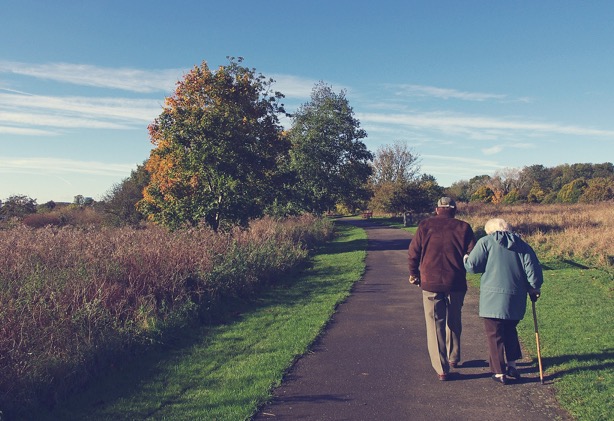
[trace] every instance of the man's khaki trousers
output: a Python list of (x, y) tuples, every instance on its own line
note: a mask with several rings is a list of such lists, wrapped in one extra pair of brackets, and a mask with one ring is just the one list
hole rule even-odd
[(430, 292), (423, 290), (423, 304), (426, 324), (427, 342), (428, 351), (432, 365), (437, 374), (447, 374), (450, 368), (449, 362), (459, 363), (461, 359), (461, 346), (460, 341), (462, 329), (461, 313), (466, 291), (457, 292), (443, 293)]

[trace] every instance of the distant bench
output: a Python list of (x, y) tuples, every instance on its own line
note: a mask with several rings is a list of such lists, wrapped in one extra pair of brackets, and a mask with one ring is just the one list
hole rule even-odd
[(366, 211), (362, 213), (362, 218), (365, 219), (369, 219), (371, 218), (373, 213), (371, 212), (373, 211)]

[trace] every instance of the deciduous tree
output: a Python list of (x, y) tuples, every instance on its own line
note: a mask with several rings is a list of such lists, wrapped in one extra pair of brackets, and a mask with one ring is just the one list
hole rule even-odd
[(564, 203), (577, 203), (580, 197), (588, 186), (584, 178), (580, 178), (572, 181), (564, 185), (559, 191), (557, 195), (557, 201)]
[(287, 143), (284, 139), (278, 117), (284, 110), (280, 101), (283, 95), (271, 89), (273, 81), (241, 65), (242, 59), (229, 58), (229, 65), (219, 67), (214, 73), (205, 62), (195, 67), (178, 83), (174, 95), (167, 98), (162, 112), (149, 127), (151, 141), (155, 145), (146, 164), (151, 179), (144, 191), (144, 197), (139, 203), (139, 209), (153, 221), (172, 227), (177, 227), (183, 224), (195, 225), (204, 221), (216, 230), (222, 224), (246, 223), (250, 218), (262, 215), (264, 208), (275, 200), (275, 189), (272, 181), (279, 158), (287, 153)]
[(420, 165), (420, 157), (404, 142), (397, 141), (392, 145), (386, 145), (378, 148), (373, 164), (373, 174), (370, 180), (373, 196), (370, 206), (379, 211), (396, 214), (408, 212), (422, 213), (433, 209), (438, 197), (443, 193), (443, 188), (437, 184), (436, 179), (432, 176), (427, 174), (419, 175)]
[(107, 221), (116, 226), (125, 225), (136, 225), (145, 218), (143, 214), (137, 210), (136, 206), (139, 201), (143, 199), (143, 191), (149, 183), (150, 177), (144, 165), (138, 165), (136, 169), (132, 171), (130, 176), (111, 188), (102, 199), (102, 209), (106, 217)]
[(579, 203), (593, 203), (610, 200), (614, 199), (614, 177), (604, 178), (606, 177), (597, 177), (587, 181), (588, 185), (583, 192), (579, 199)]
[(292, 146), (291, 153), (291, 166), (297, 178), (298, 199), (303, 209), (317, 213), (333, 209), (338, 203), (351, 207), (367, 196), (366, 182), (371, 173), (369, 163), (374, 158), (362, 140), (368, 136), (356, 119), (343, 90), (337, 94), (327, 85), (321, 82), (312, 89), (311, 100), (300, 107), (293, 117), (293, 123), (289, 135)]
[(372, 164), (373, 172), (371, 178), (371, 184), (376, 185), (387, 182), (400, 183), (406, 183), (415, 180), (420, 170), (420, 156), (409, 147), (406, 142), (396, 141), (391, 145), (380, 146), (377, 150)]
[(29, 214), (36, 213), (37, 209), (37, 205), (36, 200), (29, 197), (25, 195), (13, 195), (6, 199), (2, 204), (0, 208), (0, 214), (7, 218), (15, 217), (20, 218), (25, 216)]

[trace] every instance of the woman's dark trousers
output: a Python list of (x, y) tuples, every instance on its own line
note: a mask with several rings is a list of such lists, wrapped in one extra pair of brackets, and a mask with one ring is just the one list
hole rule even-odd
[(514, 361), (522, 358), (522, 355), (516, 328), (520, 320), (509, 320), (489, 318), (484, 318), (484, 323), (489, 353), (489, 363), (491, 371), (496, 374), (502, 374), (506, 373), (506, 361)]

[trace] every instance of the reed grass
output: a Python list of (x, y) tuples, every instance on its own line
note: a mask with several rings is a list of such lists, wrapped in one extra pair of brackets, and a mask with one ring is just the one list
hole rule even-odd
[(267, 218), (253, 223), (251, 229), (220, 233), (203, 228), (170, 232), (154, 226), (144, 229), (118, 228), (49, 227), (36, 229), (21, 225), (0, 231), (0, 387), (0, 411), (10, 415), (32, 405), (53, 406), (60, 399), (128, 354), (159, 340), (166, 330), (189, 323), (197, 318), (207, 319), (212, 317), (222, 297), (246, 296), (306, 259), (309, 248), (328, 239), (332, 233), (332, 222), (309, 216), (280, 221)]
[(40, 420), (100, 420), (123, 419), (214, 420), (248, 420), (270, 396), (271, 388), (280, 384), (286, 371), (309, 347), (326, 326), (337, 307), (349, 295), (351, 287), (363, 273), (367, 242), (364, 230), (341, 223), (336, 229), (335, 239), (321, 248), (305, 269), (286, 277), (258, 294), (257, 298), (248, 302), (236, 301), (230, 317), (213, 326), (199, 326), (181, 330), (172, 340), (132, 364), (124, 364), (121, 370), (106, 377), (55, 410), (39, 412), (34, 418)]
[(478, 236), (484, 235), (484, 224), (489, 218), (500, 217), (510, 223), (515, 231), (521, 234), (526, 241), (533, 246), (541, 257), (546, 258), (575, 260), (605, 268), (611, 268), (614, 264), (614, 202), (603, 202), (595, 204), (507, 205), (460, 204), (458, 218), (468, 221)]

